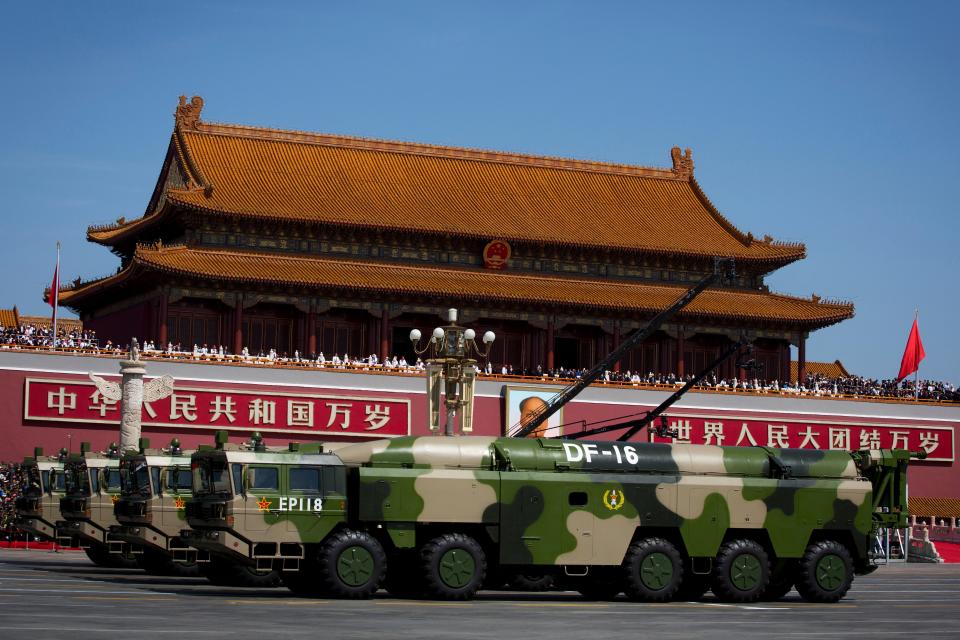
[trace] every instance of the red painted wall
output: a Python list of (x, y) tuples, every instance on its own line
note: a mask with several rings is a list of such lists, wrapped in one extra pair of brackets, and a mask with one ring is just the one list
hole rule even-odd
[(96, 331), (101, 348), (109, 340), (122, 346), (128, 344), (132, 337), (136, 337), (142, 344), (145, 340), (157, 338), (148, 334), (152, 325), (151, 320), (151, 305), (148, 300), (130, 307), (84, 321), (84, 328)]
[[(87, 381), (86, 376), (66, 373), (0, 369), (0, 461), (16, 461), (31, 453), (35, 446), (42, 446), (48, 454), (66, 446), (76, 451), (81, 441), (89, 441), (95, 449), (102, 449), (119, 438), (119, 424), (68, 423), (24, 419), (25, 382), (27, 378)], [(265, 394), (321, 394), (391, 399), (410, 400), (411, 434), (427, 436), (425, 394), (417, 392), (361, 391), (345, 389), (190, 380), (182, 385), (222, 390), (260, 391)], [(729, 421), (733, 430), (725, 444), (733, 444), (739, 421), (747, 419), (761, 425), (788, 422), (827, 425), (838, 421), (835, 416), (806, 413), (785, 414), (781, 412), (729, 408), (704, 410), (680, 407), (670, 411), (671, 421), (700, 417), (709, 414), (710, 419)], [(910, 467), (910, 495), (920, 496), (960, 498), (960, 464), (954, 462), (918, 462)], [(563, 422), (569, 425), (578, 421), (591, 422), (606, 418), (613, 419), (643, 412), (646, 407), (594, 402), (573, 402), (564, 409)], [(476, 400), (474, 434), (499, 436), (504, 429), (506, 405), (504, 397), (478, 396)], [(173, 436), (179, 437), (185, 449), (212, 443), (213, 430), (219, 426), (206, 429), (144, 426), (143, 436), (149, 438), (153, 446), (165, 446)], [(277, 434), (262, 430), (266, 443), (275, 446), (284, 446), (290, 441), (355, 441), (359, 440), (319, 428), (313, 432), (281, 433)], [(849, 423), (875, 425), (879, 428), (909, 424), (910, 420), (869, 416), (878, 408), (870, 403), (862, 403), (864, 417), (846, 418)], [(252, 428), (231, 429), (231, 440), (237, 442), (248, 438)], [(76, 370), (69, 356), (62, 356), (62, 371)], [(606, 434), (600, 438), (610, 438), (617, 434)]]

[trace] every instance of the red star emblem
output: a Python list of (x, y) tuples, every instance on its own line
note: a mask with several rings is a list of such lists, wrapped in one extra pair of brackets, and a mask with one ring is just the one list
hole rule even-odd
[(174, 500), (175, 508), (179, 510), (183, 509), (185, 506), (185, 502), (181, 497), (177, 496)]
[(272, 503), (264, 497), (260, 497), (262, 498), (256, 503), (258, 507), (259, 511), (268, 511)]
[(111, 498), (112, 504), (116, 504), (119, 500), (120, 499), (118, 495), (111, 495)]

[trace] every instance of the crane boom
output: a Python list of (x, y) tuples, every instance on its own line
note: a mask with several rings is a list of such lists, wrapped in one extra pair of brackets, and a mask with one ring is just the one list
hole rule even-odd
[[(711, 363), (703, 370), (667, 398), (658, 406), (642, 417), (611, 424), (563, 436), (568, 439), (578, 439), (627, 428), (625, 432), (617, 438), (617, 441), (627, 441), (645, 427), (651, 424), (693, 387), (701, 382), (712, 371), (724, 361), (748, 343), (744, 337), (740, 340), (730, 345)], [(658, 435), (669, 437), (667, 432), (662, 433), (658, 431)]]
[(701, 292), (721, 279), (732, 279), (735, 275), (733, 258), (714, 258), (714, 271), (707, 275), (687, 291), (670, 306), (659, 313), (642, 329), (633, 334), (606, 357), (574, 382), (556, 394), (543, 409), (525, 424), (513, 426), (520, 428), (513, 434), (517, 437), (525, 437), (536, 429), (561, 408), (575, 397), (585, 388), (600, 377), (607, 369), (617, 362), (628, 352), (656, 331), (664, 323), (694, 300)]

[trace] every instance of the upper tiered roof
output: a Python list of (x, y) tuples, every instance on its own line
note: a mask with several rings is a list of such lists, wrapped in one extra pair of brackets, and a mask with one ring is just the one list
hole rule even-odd
[(142, 218), (87, 230), (89, 239), (107, 245), (136, 242), (144, 231), (165, 218), (177, 207), (231, 217), (425, 233), (475, 238), (614, 249), (668, 255), (703, 257), (732, 256), (741, 261), (779, 266), (805, 256), (805, 246), (757, 239), (736, 229), (708, 200), (694, 178), (691, 150), (672, 149), (672, 168), (654, 168), (421, 144), (210, 123), (199, 120), (203, 101), (196, 96), (189, 102), (181, 98), (167, 163), (149, 210)]

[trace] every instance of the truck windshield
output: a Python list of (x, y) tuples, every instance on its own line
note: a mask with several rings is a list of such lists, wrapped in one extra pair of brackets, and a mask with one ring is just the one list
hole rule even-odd
[(39, 497), (43, 492), (45, 483), (41, 477), (39, 467), (35, 465), (31, 465), (23, 467), (26, 477), (26, 484), (23, 492), (26, 497)]
[(168, 469), (167, 480), (167, 484), (172, 491), (179, 492), (190, 492), (192, 485), (192, 477), (189, 469), (185, 467), (172, 467)]
[(230, 477), (227, 464), (225, 460), (207, 458), (194, 461), (192, 465), (193, 481), (192, 485), (194, 495), (224, 494), (227, 496), (231, 495)]
[(64, 468), (66, 493), (70, 494), (86, 496), (90, 496), (90, 482), (87, 467), (85, 462), (77, 462), (73, 463), (67, 463)]
[(65, 490), (65, 476), (62, 469), (51, 469), (48, 471), (44, 471), (41, 473), (43, 481), (42, 480), (43, 491), (51, 493), (63, 493)]
[(105, 482), (105, 486), (101, 487), (101, 490), (107, 493), (119, 493), (121, 490), (121, 481), (119, 467), (113, 467), (103, 469), (103, 474)]
[(121, 479), (121, 490), (124, 495), (133, 495), (147, 497), (151, 495), (150, 473), (146, 461), (142, 459), (134, 459), (121, 461), (120, 471)]

